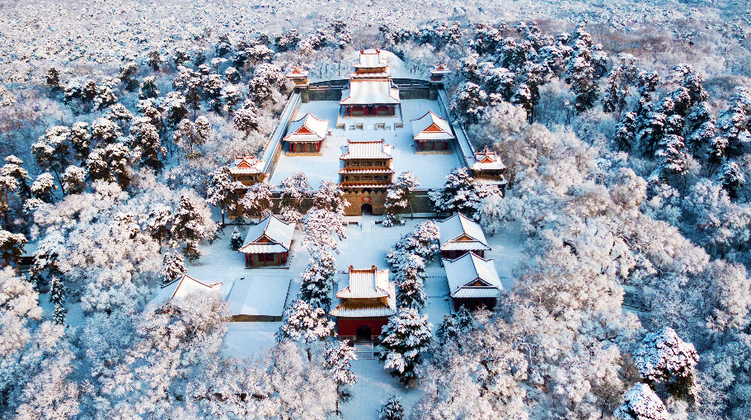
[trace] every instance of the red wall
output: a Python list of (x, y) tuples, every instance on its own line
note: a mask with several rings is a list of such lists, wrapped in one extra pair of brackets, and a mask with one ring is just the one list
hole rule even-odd
[(348, 336), (352, 336), (356, 335), (356, 330), (361, 326), (365, 326), (371, 328), (371, 335), (380, 335), (383, 327), (388, 323), (388, 317), (381, 318), (337, 318), (338, 333), (339, 335)]

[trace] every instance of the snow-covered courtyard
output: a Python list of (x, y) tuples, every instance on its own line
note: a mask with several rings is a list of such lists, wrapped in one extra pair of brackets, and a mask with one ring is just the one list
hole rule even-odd
[(385, 139), (386, 143), (392, 145), (393, 169), (396, 173), (410, 171), (418, 177), (422, 188), (442, 188), (446, 181), (445, 176), (453, 169), (461, 166), (455, 152), (448, 154), (415, 154), (411, 120), (416, 119), (431, 111), (443, 118), (447, 118), (437, 101), (423, 100), (403, 100), (401, 106), (403, 128), (394, 129), (392, 124), (387, 128), (375, 129), (371, 126), (381, 121), (378, 117), (373, 117), (370, 125), (364, 124), (362, 129), (351, 130), (349, 121), (343, 130), (335, 127), (340, 106), (337, 101), (313, 101), (302, 104), (293, 121), (302, 118), (309, 112), (317, 118), (328, 120), (331, 133), (324, 142), (321, 156), (288, 156), (283, 153), (270, 180), (271, 185), (276, 185), (286, 178), (299, 171), (304, 171), (313, 187), (317, 187), (321, 180), (339, 182), (340, 157), (343, 153), (342, 148), (346, 146), (347, 140), (356, 141), (369, 141)]
[[(202, 256), (199, 262), (188, 267), (188, 275), (207, 282), (231, 282), (238, 277), (292, 279), (286, 305), (295, 299), (300, 289), (300, 273), (304, 270), (310, 256), (302, 247), (303, 233), (299, 228), (295, 232), (288, 265), (280, 268), (267, 268), (245, 269), (243, 255), (229, 249), (231, 226), (227, 226), (223, 236), (212, 244), (201, 248)], [(348, 278), (346, 272), (348, 267), (365, 268), (375, 265), (380, 269), (388, 268), (385, 258), (389, 250), (402, 236), (410, 233), (426, 219), (406, 220), (405, 225), (386, 228), (375, 222), (381, 219), (377, 216), (345, 217), (347, 238), (339, 243), (339, 253), (336, 257), (339, 283), (337, 290), (347, 286)], [(409, 410), (422, 394), (421, 389), (406, 387), (390, 374), (376, 358), (371, 360), (358, 360), (353, 362), (353, 369), (359, 381), (352, 388), (352, 399), (340, 407), (344, 419), (378, 419), (377, 409), (392, 395), (400, 395), (405, 409)], [(275, 335), (282, 322), (233, 322), (228, 324), (228, 331), (224, 343), (222, 355), (247, 358), (261, 355), (275, 344)], [(423, 310), (435, 331), (443, 320), (445, 314), (451, 313), (453, 308), (445, 272), (437, 259), (426, 266), (427, 279), (425, 286), (427, 304)], [(494, 259), (495, 266), (506, 290), (513, 286), (511, 272), (521, 255), (521, 245), (518, 241), (519, 236), (509, 233), (488, 237), (488, 242), (492, 249), (485, 256)]]

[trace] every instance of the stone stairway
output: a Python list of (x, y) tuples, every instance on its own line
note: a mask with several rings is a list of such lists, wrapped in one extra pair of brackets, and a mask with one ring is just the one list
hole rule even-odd
[(374, 360), (374, 350), (373, 352), (374, 347), (372, 341), (356, 341), (354, 344), (354, 351), (359, 361), (360, 360)]

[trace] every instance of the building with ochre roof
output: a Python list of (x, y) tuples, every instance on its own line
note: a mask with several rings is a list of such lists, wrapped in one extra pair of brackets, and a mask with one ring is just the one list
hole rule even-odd
[(445, 120), (441, 118), (432, 111), (429, 111), (421, 117), (411, 121), (412, 128), (416, 149), (416, 153), (451, 153), (450, 142), (456, 138), (453, 133), (449, 123)]
[(382, 59), (380, 50), (374, 49), (360, 51), (359, 61), (353, 65), (355, 71), (350, 75), (349, 88), (342, 92), (342, 98), (339, 103), (343, 110), (343, 116), (348, 117), (379, 116), (396, 116), (397, 108), (401, 102), (398, 89), (391, 83), (391, 74), (386, 60)]
[(448, 218), (438, 222), (440, 250), (444, 259), (453, 259), (461, 256), (469, 252), (474, 253), (480, 257), (484, 257), (484, 252), (492, 250), (489, 246), (480, 225), (461, 214), (460, 212)]
[(458, 310), (461, 305), (473, 310), (483, 306), (492, 310), (503, 287), (492, 259), (484, 259), (470, 252), (452, 260), (445, 260), (444, 265), (449, 285), (450, 295), (454, 302), (454, 309)]
[(329, 121), (317, 118), (308, 112), (304, 117), (298, 120), (290, 122), (287, 134), (283, 139), (287, 146), (287, 154), (311, 154), (320, 153), (322, 144), (327, 135)]
[(290, 248), (295, 227), (295, 223), (286, 223), (279, 219), (275, 216), (269, 215), (258, 224), (249, 228), (243, 247), (238, 248), (238, 252), (245, 254), (246, 267), (250, 268), (285, 265), (287, 261)]
[(240, 182), (246, 186), (251, 186), (255, 183), (263, 181), (266, 175), (264, 172), (265, 161), (257, 159), (254, 155), (250, 155), (246, 153), (244, 156), (236, 156), (232, 165), (230, 165), (229, 169), (232, 181)]
[(330, 315), (337, 318), (337, 327), (339, 339), (363, 339), (372, 340), (378, 337), (391, 316), (396, 313), (395, 287), (394, 283), (389, 281), (389, 269), (380, 270), (374, 265), (369, 269), (356, 269), (352, 266), (349, 267), (348, 278), (349, 284), (338, 292), (335, 296), (341, 300), (336, 308), (330, 311)]
[(475, 162), (470, 168), (474, 177), (482, 179), (491, 179), (503, 181), (503, 172), (506, 168), (501, 159), (495, 151), (490, 151), (487, 146), (483, 149), (485, 150), (475, 152)]

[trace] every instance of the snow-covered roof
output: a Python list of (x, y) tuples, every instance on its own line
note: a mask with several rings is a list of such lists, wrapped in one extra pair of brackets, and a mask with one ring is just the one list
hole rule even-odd
[(317, 118), (308, 112), (304, 117), (298, 120), (290, 122), (287, 136), (284, 137), (283, 141), (294, 142), (317, 142), (322, 140), (326, 137), (328, 128), (328, 120), (322, 120)]
[(229, 167), (231, 175), (246, 174), (251, 174), (262, 173), (266, 162), (246, 153), (244, 156), (236, 156), (233, 165)]
[[(343, 302), (330, 312), (331, 316), (346, 318), (359, 318), (386, 317), (393, 316), (396, 312), (394, 298), (389, 298), (389, 304), (387, 305), (375, 300), (369, 301), (348, 300)], [(395, 287), (392, 283), (391, 288), (395, 292)]]
[(422, 141), (425, 140), (450, 140), (455, 138), (448, 122), (437, 115), (431, 110), (419, 118), (411, 121), (414, 140)]
[(380, 270), (374, 265), (369, 269), (356, 269), (352, 266), (349, 267), (349, 285), (338, 292), (336, 297), (341, 299), (341, 303), (330, 312), (330, 316), (354, 318), (377, 317), (386, 317), (396, 314), (395, 287), (394, 283), (389, 281), (389, 269)]
[(232, 316), (240, 316), (244, 315), (259, 316), (273, 316), (282, 317), (291, 279), (277, 276), (260, 276), (254, 277), (243, 277), (236, 279), (227, 299), (230, 306)]
[(362, 51), (361, 49), (358, 62), (354, 63), (353, 66), (358, 69), (362, 69), (379, 68), (385, 67), (389, 64), (384, 60), (380, 56), (381, 51), (377, 49), (367, 49)]
[(175, 297), (182, 298), (196, 291), (201, 290), (219, 293), (222, 288), (222, 282), (210, 283), (202, 282), (186, 274), (184, 274), (180, 279), (162, 287), (151, 301), (155, 303), (162, 303)]
[(380, 270), (374, 265), (369, 269), (356, 269), (352, 266), (349, 267), (349, 285), (341, 290), (336, 295), (337, 298), (348, 299), (363, 299), (389, 297), (389, 269)]
[(482, 151), (477, 151), (475, 156), (476, 162), (471, 167), (472, 170), (500, 170), (505, 169), (505, 166), (496, 152), (490, 151), (487, 147)]
[(243, 245), (238, 251), (242, 253), (250, 254), (263, 253), (280, 253), (289, 251), (295, 226), (295, 223), (285, 223), (273, 215), (269, 215), (258, 224), (250, 228)]
[(467, 253), (456, 259), (443, 261), (445, 268), (450, 290), (451, 298), (495, 298), (503, 288), (492, 259), (486, 260), (472, 253)]
[(396, 172), (392, 169), (384, 168), (360, 168), (344, 167), (337, 172), (340, 174), (392, 174)]
[(462, 215), (460, 212), (446, 219), (438, 222), (440, 237), (441, 251), (461, 251), (484, 250), (490, 250), (483, 232), (480, 226), (475, 222)]
[(379, 141), (374, 141), (354, 142), (350, 140), (347, 140), (347, 150), (340, 158), (341, 160), (358, 159), (392, 159), (391, 150), (391, 146), (386, 144), (384, 138)]
[(343, 91), (340, 105), (368, 105), (391, 104), (399, 104), (401, 103), (398, 89), (392, 87), (391, 83), (389, 78), (380, 78), (378, 79), (351, 79), (349, 89)]
[(433, 74), (438, 75), (442, 75), (450, 73), (450, 71), (448, 67), (445, 63), (437, 63), (434, 68), (430, 73)]
[(286, 76), (287, 78), (294, 79), (303, 79), (307, 78), (308, 74), (308, 71), (306, 71), (301, 68), (297, 65), (295, 65), (293, 69)]

